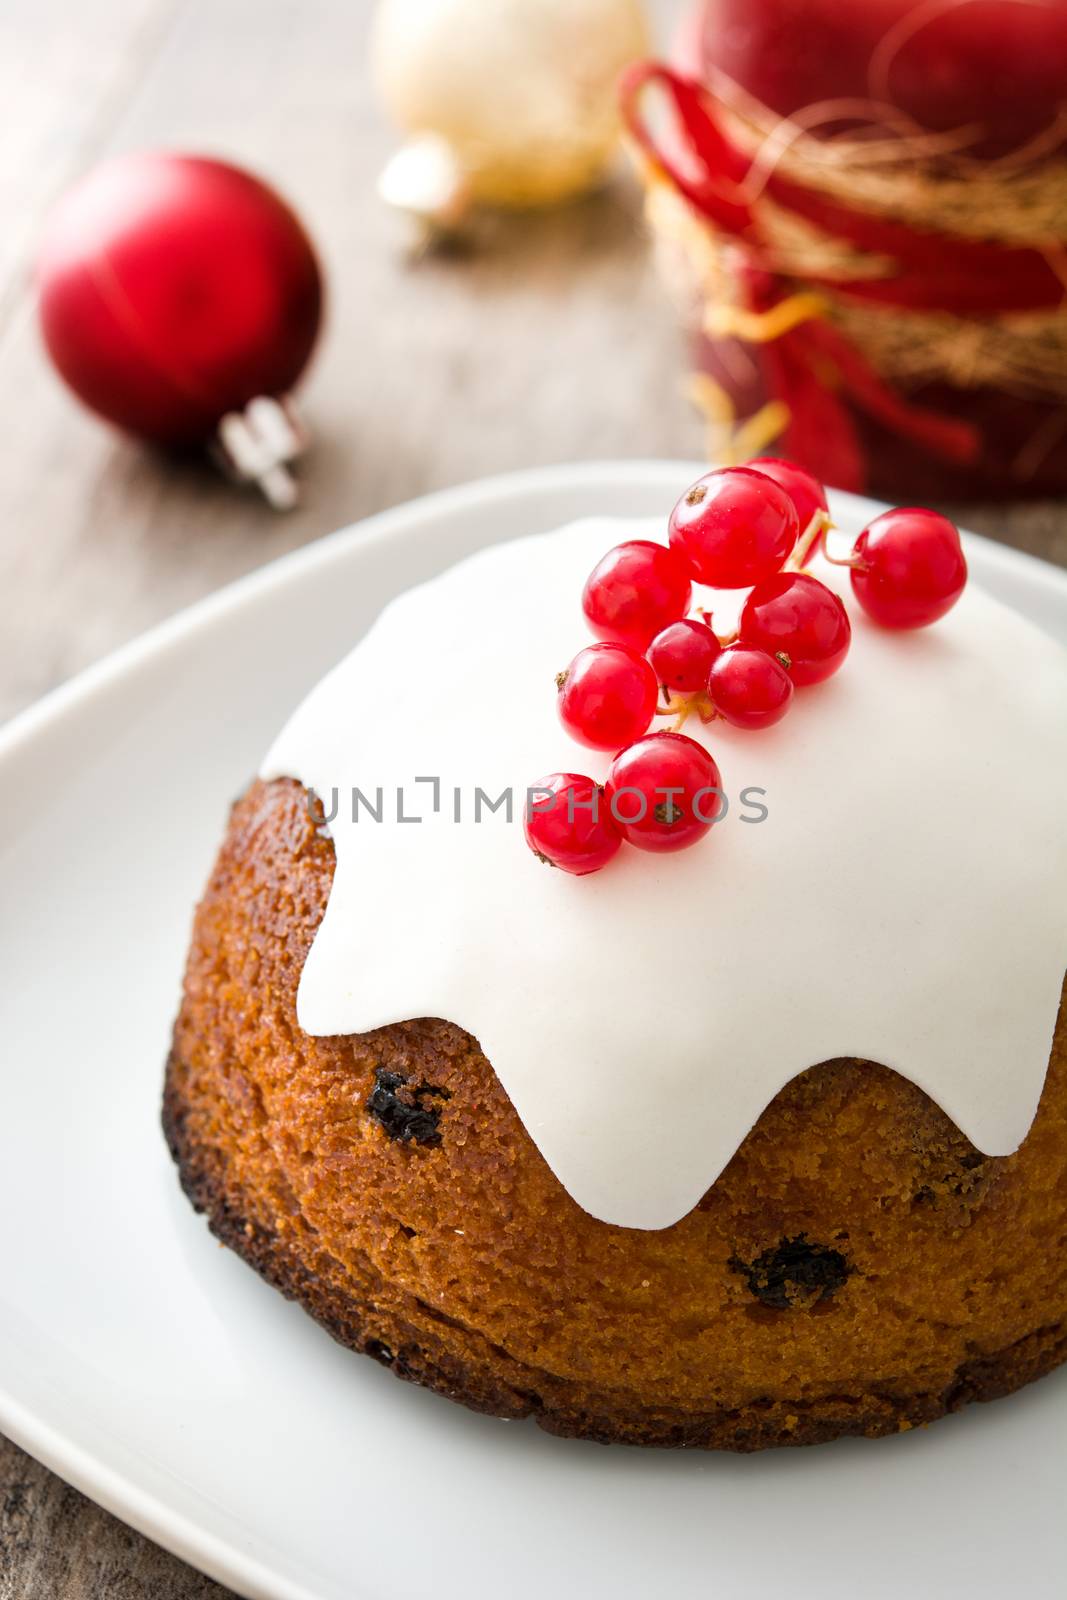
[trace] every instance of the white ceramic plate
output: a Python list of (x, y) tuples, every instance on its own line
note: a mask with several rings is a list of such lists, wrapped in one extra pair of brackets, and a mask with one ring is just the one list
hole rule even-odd
[[(993, 1596), (1022, 1587), (1036, 1600), (1061, 1595), (1066, 1562), (1067, 1370), (1012, 1397), (903, 1436), (743, 1458), (605, 1449), (472, 1415), (347, 1353), (213, 1241), (181, 1196), (157, 1123), (161, 1076), (191, 913), (227, 812), (290, 708), (395, 593), (481, 546), (591, 513), (665, 513), (698, 466), (674, 462), (556, 468), (455, 490), (378, 517), (290, 557), (187, 612), (91, 671), (0, 733), (0, 1429), (131, 1524), (247, 1596), (314, 1600), (543, 1600), (544, 1595), (724, 1597)], [(968, 547), (975, 577), (1067, 642), (1067, 575), (975, 538)], [(838, 520), (858, 527), (872, 508), (840, 496)]]

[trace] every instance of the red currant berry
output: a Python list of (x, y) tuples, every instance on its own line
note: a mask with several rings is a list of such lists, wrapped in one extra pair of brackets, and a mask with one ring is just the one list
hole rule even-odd
[(946, 614), (957, 601), (967, 581), (967, 566), (957, 528), (947, 518), (931, 510), (916, 508), (893, 509), (876, 518), (859, 537), (852, 553), (857, 562), (851, 573), (852, 587), (861, 605), (873, 620), (885, 627), (903, 629), (927, 626)]
[(838, 596), (815, 578), (805, 573), (782, 573), (755, 587), (743, 605), (739, 625), (739, 641), (774, 656), (783, 654), (789, 658), (788, 670), (795, 686), (816, 684), (830, 677), (842, 664), (850, 647), (851, 629), (846, 609)]
[(716, 762), (702, 745), (680, 733), (665, 732), (648, 735), (621, 752), (613, 762), (605, 788), (612, 816), (625, 839), (642, 850), (657, 852), (677, 851), (698, 842), (719, 818), (722, 805), (721, 779)]
[(648, 656), (658, 682), (667, 688), (685, 694), (702, 693), (706, 688), (712, 664), (722, 649), (720, 641), (709, 626), (694, 619), (683, 619), (671, 624), (655, 637), (649, 649)]
[(762, 457), (747, 461), (746, 467), (772, 479), (790, 496), (797, 513), (800, 533), (808, 528), (816, 512), (828, 513), (828, 504), (824, 488), (808, 471), (796, 463), (771, 457)]
[(559, 689), (558, 710), (563, 725), (576, 741), (598, 750), (617, 751), (646, 732), (656, 709), (658, 689), (655, 674), (646, 659), (624, 644), (602, 643), (584, 648), (557, 681)]
[(524, 828), (527, 843), (540, 860), (578, 877), (600, 870), (616, 854), (622, 843), (622, 836), (610, 813), (609, 803), (603, 789), (589, 777), (571, 773), (554, 773), (529, 786)]
[(793, 682), (781, 661), (763, 651), (741, 644), (734, 644), (725, 649), (713, 664), (709, 678), (708, 693), (716, 710), (730, 724), (743, 729), (758, 730), (772, 726), (783, 718), (789, 708), (794, 692)]
[(669, 525), (671, 547), (700, 582), (724, 589), (747, 587), (779, 571), (796, 543), (800, 529), (797, 512), (788, 494), (768, 477), (745, 468), (728, 468), (710, 472), (693, 485), (675, 506)]
[(583, 611), (594, 634), (601, 639), (624, 642), (644, 653), (654, 636), (669, 623), (685, 615), (693, 599), (689, 577), (683, 565), (667, 547), (648, 541), (629, 541), (609, 551), (596, 566), (585, 584), (582, 599)]

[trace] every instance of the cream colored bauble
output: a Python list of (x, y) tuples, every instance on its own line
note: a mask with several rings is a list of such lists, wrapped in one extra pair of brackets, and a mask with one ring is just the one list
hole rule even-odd
[(574, 196), (601, 181), (620, 134), (616, 85), (622, 68), (648, 52), (649, 39), (641, 0), (381, 0), (374, 25), (373, 56), (376, 80), (388, 111), (412, 140), (383, 176), (382, 191), (386, 198), (427, 215), (460, 211), (469, 202), (503, 206), (548, 205)]

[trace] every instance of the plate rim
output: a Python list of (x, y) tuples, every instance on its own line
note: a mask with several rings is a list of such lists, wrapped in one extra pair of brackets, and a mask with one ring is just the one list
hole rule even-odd
[[(501, 473), (436, 490), (351, 523), (269, 561), (170, 616), (105, 655), (0, 725), (0, 768), (98, 696), (102, 696), (141, 667), (293, 580), (344, 557), (353, 545), (381, 547), (415, 525), (470, 508), (545, 494), (587, 493), (610, 478), (613, 487), (706, 472), (710, 465), (683, 458), (641, 458), (562, 463)], [(320, 1600), (316, 1590), (292, 1578), (168, 1501), (158, 1489), (144, 1487), (132, 1472), (112, 1465), (65, 1433), (14, 1394), (0, 1374), (0, 1430), (18, 1446), (116, 1517), (193, 1567), (252, 1600)], [(982, 567), (1055, 590), (1067, 607), (1067, 570), (978, 534), (966, 533), (966, 546), (980, 555)], [(860, 496), (833, 491), (833, 498), (840, 506), (880, 504)]]
[(286, 1576), (170, 1504), (160, 1493), (143, 1488), (131, 1474), (112, 1467), (38, 1416), (0, 1384), (0, 1431), (14, 1444), (98, 1506), (196, 1570), (248, 1600), (322, 1600), (319, 1592)]

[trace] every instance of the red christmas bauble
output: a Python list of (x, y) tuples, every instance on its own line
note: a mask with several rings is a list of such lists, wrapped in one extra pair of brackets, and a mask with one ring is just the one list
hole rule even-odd
[(94, 170), (64, 197), (50, 220), (38, 266), (41, 325), (46, 345), (62, 377), (89, 407), (122, 429), (144, 438), (172, 445), (206, 440), (226, 413), (242, 410), (255, 396), (284, 396), (306, 367), (319, 330), (323, 295), (322, 278), (313, 246), (298, 218), (277, 194), (252, 175), (221, 161), (166, 153), (140, 153), (112, 160)]

